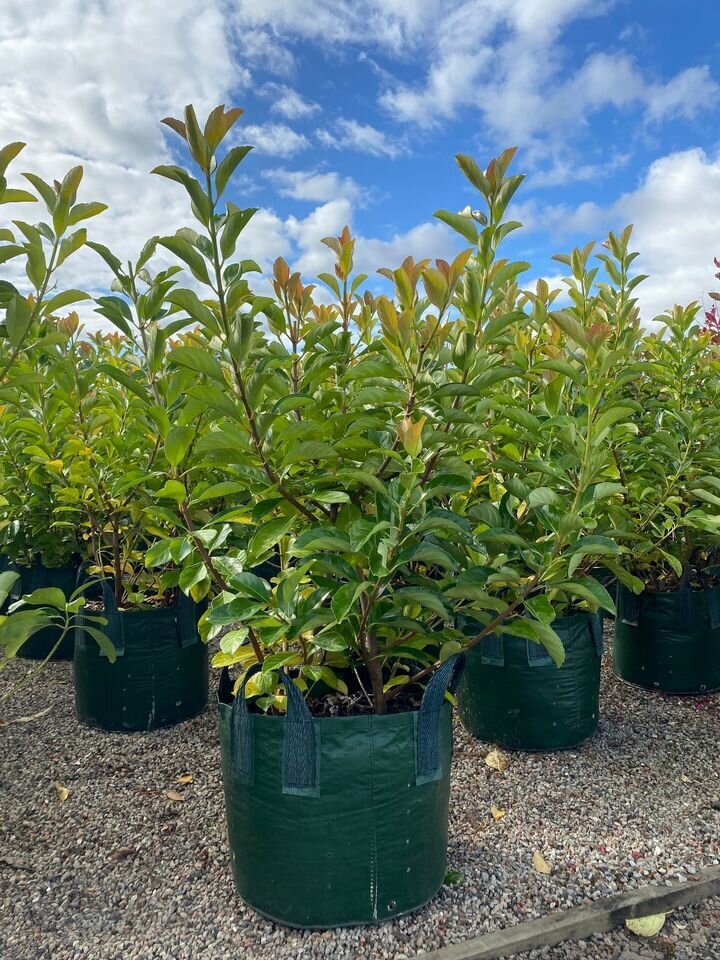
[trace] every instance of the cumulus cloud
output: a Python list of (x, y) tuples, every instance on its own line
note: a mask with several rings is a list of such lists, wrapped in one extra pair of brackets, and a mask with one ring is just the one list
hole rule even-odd
[(343, 177), (334, 171), (310, 170), (291, 171), (283, 168), (273, 168), (263, 172), (263, 176), (272, 182), (279, 195), (302, 201), (326, 202), (334, 198), (341, 198), (356, 202), (361, 200), (363, 192), (358, 184), (350, 177)]
[(515, 204), (511, 214), (523, 223), (525, 233), (544, 232), (553, 237), (560, 248), (604, 238), (609, 230), (620, 231), (628, 223), (634, 224), (632, 246), (641, 253), (632, 268), (638, 273), (648, 274), (648, 278), (637, 289), (643, 319), (647, 323), (671, 306), (701, 299), (714, 284), (712, 258), (720, 255), (718, 227), (720, 220), (720, 152), (711, 154), (697, 148), (673, 153), (655, 160), (649, 167), (636, 189), (627, 192), (609, 204), (587, 201), (577, 206), (545, 204), (533, 199)]
[(392, 158), (399, 156), (403, 151), (402, 145), (390, 139), (384, 132), (369, 124), (362, 124), (355, 120), (344, 118), (340, 118), (331, 130), (325, 129), (317, 129), (316, 134), (319, 141), (324, 145), (337, 150), (348, 149), (370, 154), (376, 156), (386, 156)]
[(298, 91), (284, 84), (274, 83), (268, 83), (261, 88), (260, 93), (271, 101), (270, 110), (290, 120), (301, 119), (311, 116), (321, 110), (320, 105), (302, 97)]
[(421, 82), (389, 82), (379, 100), (390, 115), (416, 127), (429, 129), (458, 116), (462, 108), (473, 110), (479, 124), (505, 142), (535, 146), (540, 156), (539, 142), (551, 143), (562, 129), (586, 125), (591, 114), (606, 108), (639, 110), (648, 122), (660, 122), (673, 117), (692, 117), (720, 91), (707, 66), (692, 67), (663, 80), (652, 77), (634, 57), (623, 51), (594, 51), (576, 66), (570, 65), (568, 49), (563, 42), (563, 34), (574, 21), (606, 13), (613, 2), (598, 3), (593, 0), (513, 0), (463, 0), (439, 19), (436, 30), (426, 37), (423, 50), (427, 66)]
[(258, 152), (281, 157), (290, 157), (308, 148), (310, 143), (307, 137), (284, 124), (276, 123), (258, 124), (244, 125), (238, 135), (247, 142), (253, 145)]

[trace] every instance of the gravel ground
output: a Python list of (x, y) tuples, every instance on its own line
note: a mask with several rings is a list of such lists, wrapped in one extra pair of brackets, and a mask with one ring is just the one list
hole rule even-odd
[[(448, 867), (461, 875), (418, 914), (381, 926), (323, 933), (287, 931), (257, 916), (234, 895), (227, 852), (214, 710), (170, 730), (138, 735), (108, 734), (80, 727), (73, 716), (71, 666), (56, 663), (8, 705), (3, 719), (23, 718), (50, 707), (50, 712), (29, 722), (9, 723), (0, 729), (0, 956), (5, 960), (315, 960), (398, 960), (643, 883), (690, 878), (698, 869), (720, 862), (720, 803), (720, 697), (673, 698), (623, 687), (604, 665), (601, 730), (590, 744), (562, 754), (509, 754), (505, 772), (492, 771), (484, 762), (490, 746), (474, 741), (457, 729)], [(648, 942), (621, 931), (528, 954), (527, 958), (614, 960), (669, 957), (690, 960), (720, 957), (720, 900), (672, 913), (661, 936)], [(21, 676), (27, 665), (17, 661), (1, 676), (3, 686)], [(535, 851), (552, 867), (550, 876), (537, 872), (531, 863)], [(490, 816), (492, 804), (506, 812), (500, 820)], [(53, 783), (71, 791), (63, 803)]]

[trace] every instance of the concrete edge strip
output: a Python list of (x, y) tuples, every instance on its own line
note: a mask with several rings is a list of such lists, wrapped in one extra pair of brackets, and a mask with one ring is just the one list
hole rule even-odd
[(524, 951), (555, 945), (567, 939), (583, 939), (593, 934), (606, 932), (630, 918), (649, 916), (685, 906), (720, 894), (720, 865), (700, 870), (695, 879), (666, 886), (654, 884), (596, 900), (590, 904), (522, 923), (429, 953), (419, 955), (418, 960), (497, 960)]

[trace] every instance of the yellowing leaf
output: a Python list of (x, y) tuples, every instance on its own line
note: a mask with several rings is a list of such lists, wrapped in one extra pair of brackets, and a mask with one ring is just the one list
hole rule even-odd
[(552, 867), (539, 852), (535, 851), (533, 854), (532, 861), (533, 868), (538, 872), (549, 876), (552, 872)]
[(66, 787), (62, 785), (58, 782), (53, 782), (53, 786), (56, 792), (59, 799), (60, 803), (64, 803), (69, 797), (71, 791)]
[(506, 811), (500, 808), (493, 804), (490, 809), (491, 815), (496, 822), (502, 819), (506, 816)]
[(407, 417), (398, 425), (397, 430), (398, 436), (402, 443), (405, 450), (412, 457), (418, 457), (422, 449), (422, 432), (426, 417), (422, 416), (418, 421), (414, 422)]
[(509, 762), (506, 756), (496, 749), (486, 755), (485, 760), (485, 764), (492, 769), (502, 772), (508, 768)]
[(646, 937), (653, 937), (661, 930), (665, 922), (666, 916), (665, 912), (660, 914), (637, 918), (629, 919), (625, 921), (626, 927), (632, 932), (639, 936)]
[(194, 778), (192, 773), (184, 773), (177, 777), (177, 782), (182, 785), (184, 785), (192, 782)]
[(170, 800), (176, 802), (180, 802), (185, 800), (185, 797), (179, 793), (173, 790), (165, 791), (165, 796)]

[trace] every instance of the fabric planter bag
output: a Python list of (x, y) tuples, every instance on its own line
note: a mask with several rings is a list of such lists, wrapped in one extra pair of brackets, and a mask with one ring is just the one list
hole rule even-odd
[(171, 725), (195, 716), (206, 706), (208, 695), (208, 650), (198, 637), (197, 622), (203, 609), (179, 591), (175, 606), (148, 610), (118, 611), (110, 590), (104, 590), (105, 610), (99, 613), (109, 621), (102, 630), (112, 639), (118, 659), (112, 664), (92, 637), (85, 632), (81, 614), (77, 625), (74, 663), (75, 703), (78, 719), (86, 725), (112, 731), (145, 731)]
[[(37, 562), (29, 566), (22, 566), (11, 563), (8, 568), (20, 574), (20, 579), (15, 584), (8, 599), (12, 603), (40, 588), (53, 587), (60, 588), (68, 599), (77, 587), (78, 567), (71, 565), (54, 568), (45, 567), (42, 563)], [(57, 626), (49, 626), (35, 633), (22, 646), (17, 654), (20, 658), (43, 660), (47, 658), (60, 637), (61, 629)], [(75, 639), (71, 629), (65, 636), (52, 658), (56, 660), (73, 660)]]
[[(600, 668), (603, 648), (602, 619), (598, 614), (578, 613), (554, 620), (552, 626), (563, 642), (566, 657), (562, 667), (557, 668), (543, 647), (532, 641), (510, 635), (490, 635), (466, 653), (466, 669), (458, 691), (458, 712), (464, 727), (473, 737), (511, 749), (529, 751), (546, 751), (572, 748), (593, 736), (597, 729), (599, 709)], [(459, 624), (468, 635), (482, 628), (468, 619)]]
[(655, 689), (671, 693), (702, 693), (720, 689), (720, 588), (705, 584), (702, 590), (692, 590), (686, 582), (679, 591), (635, 595), (623, 588), (618, 589), (614, 650), (614, 672), (621, 680), (648, 689)]
[(420, 908), (439, 890), (445, 876), (452, 739), (452, 710), (444, 692), (453, 689), (462, 669), (462, 659), (456, 656), (445, 661), (428, 684), (419, 710), (385, 715), (313, 718), (299, 690), (289, 678), (284, 678), (289, 703), (285, 717), (250, 713), (243, 692), (251, 669), (234, 699), (227, 669), (222, 673), (218, 698), (226, 814), (235, 885), (241, 897), (258, 912), (285, 926), (316, 929), (379, 923)]

